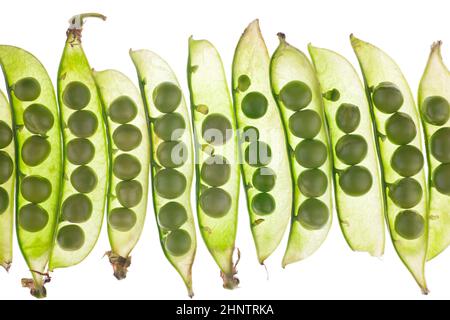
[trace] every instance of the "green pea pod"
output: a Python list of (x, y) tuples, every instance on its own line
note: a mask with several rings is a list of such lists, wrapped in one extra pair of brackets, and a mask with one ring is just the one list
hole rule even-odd
[(156, 54), (147, 50), (129, 51), (136, 68), (144, 101), (150, 121), (151, 159), (152, 190), (154, 209), (157, 219), (160, 239), (163, 251), (167, 258), (182, 277), (188, 290), (189, 296), (193, 297), (192, 282), (192, 265), (195, 257), (196, 247), (195, 227), (190, 202), (190, 194), (194, 167), (193, 158), (192, 134), (188, 110), (183, 95), (176, 77), (168, 64)]
[(107, 253), (114, 270), (115, 277), (120, 280), (126, 278), (127, 268), (131, 262), (130, 254), (140, 237), (144, 224), (147, 207), (148, 183), (148, 178), (150, 158), (150, 149), (146, 115), (145, 110), (139, 90), (124, 74), (114, 70), (108, 70), (99, 72), (93, 72), (99, 92), (102, 99), (107, 122), (108, 136), (110, 148), (110, 163), (115, 163), (117, 158), (127, 154), (138, 160), (140, 169), (136, 176), (131, 179), (124, 177), (116, 170), (110, 170), (107, 215), (109, 240), (112, 250)]
[(429, 230), (427, 259), (430, 260), (442, 252), (450, 243), (450, 164), (450, 81), (450, 73), (443, 61), (441, 54), (441, 42), (435, 42), (432, 47), (428, 62), (420, 83), (418, 95), (418, 102), (420, 107), (422, 123), (424, 127), (427, 150), (429, 171), (428, 169), (429, 207)]
[(95, 245), (101, 229), (105, 207), (106, 194), (109, 172), (107, 141), (103, 119), (101, 102), (92, 73), (81, 44), (81, 34), (84, 17), (94, 17), (106, 18), (95, 14), (86, 14), (73, 17), (70, 21), (71, 25), (67, 32), (67, 39), (63, 54), (60, 62), (57, 85), (64, 144), (64, 176), (61, 199), (59, 222), (55, 242), (50, 260), (49, 269), (67, 267), (80, 263), (91, 251)]
[(12, 111), (4, 93), (0, 90), (0, 170), (0, 256), (0, 266), (4, 267), (7, 272), (11, 266), (13, 255), (13, 250), (12, 246), (13, 236), (14, 206), (15, 174), (15, 148), (13, 138), (13, 126)]
[(238, 143), (236, 133), (236, 126), (232, 103), (221, 59), (214, 46), (208, 40), (195, 40), (190, 37), (189, 44), (188, 79), (191, 96), (191, 112), (193, 117), (194, 136), (196, 140), (196, 172), (197, 212), (201, 234), (209, 251), (220, 268), (225, 288), (234, 289), (240, 282), (235, 276), (237, 272), (233, 263), (233, 255), (236, 235), (239, 191), (239, 166)]
[(49, 279), (45, 273), (52, 246), (57, 218), (62, 167), (61, 154), (61, 131), (58, 119), (58, 111), (53, 86), (47, 72), (39, 61), (27, 51), (11, 46), (0, 46), (0, 59), (5, 76), (11, 105), (13, 109), (14, 129), (16, 145), (17, 184), (16, 193), (16, 228), (19, 245), (23, 255), (33, 275), (33, 279), (22, 279), (22, 285), (30, 288), (31, 294), (39, 298), (46, 297), (45, 282)]
[(285, 135), (279, 111), (271, 92), (269, 70), (270, 58), (259, 27), (259, 23), (256, 19), (246, 29), (240, 39), (235, 51), (232, 72), (232, 83), (234, 106), (238, 127), (241, 131), (240, 147), (242, 158), (242, 170), (252, 233), (256, 247), (259, 262), (263, 264), (280, 243), (290, 218), (292, 210), (293, 194), (293, 182), (291, 178), (288, 151), (285, 140)]
[(412, 94), (406, 80), (397, 65), (388, 55), (378, 48), (357, 38), (352, 35), (350, 40), (360, 64), (365, 82), (367, 94), (377, 131), (377, 135), (387, 202), (387, 218), (393, 243), (400, 258), (411, 273), (421, 288), (424, 294), (428, 293), (424, 272), (424, 267), (426, 258), (428, 231), (426, 181), (423, 167), (424, 161), (422, 150), (422, 141), (419, 117)]
[(321, 245), (326, 238), (332, 222), (332, 201), (331, 162), (320, 87), (313, 68), (307, 57), (300, 51), (286, 42), (284, 34), (278, 33), (280, 44), (272, 56), (270, 69), (272, 88), (280, 110), (286, 131), (288, 143), (291, 151), (290, 155), (293, 179), (296, 183), (294, 190), (294, 211), (292, 216), (290, 233), (287, 248), (282, 262), (283, 266), (304, 259), (314, 253)]
[[(351, 249), (357, 251), (367, 252), (373, 256), (383, 256), (385, 242), (384, 209), (384, 198), (377, 152), (377, 149), (369, 106), (363, 86), (353, 66), (343, 57), (337, 53), (330, 50), (309, 46), (309, 51), (312, 58), (321, 87), (327, 121), (333, 153), (335, 197), (340, 226), (347, 242)], [(360, 173), (365, 171), (364, 178), (354, 170), (361, 167)]]

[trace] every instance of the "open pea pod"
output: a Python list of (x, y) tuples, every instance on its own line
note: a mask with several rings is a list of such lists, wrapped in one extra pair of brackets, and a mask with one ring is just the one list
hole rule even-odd
[(435, 42), (432, 47), (428, 62), (420, 83), (418, 95), (418, 101), (421, 117), (425, 132), (429, 168), (428, 172), (429, 208), (429, 230), (427, 259), (429, 260), (440, 254), (450, 243), (450, 119), (450, 73), (443, 61), (441, 54), (441, 42)]
[(240, 39), (235, 51), (232, 70), (232, 86), (234, 102), (234, 108), (240, 133), (240, 147), (242, 158), (242, 170), (252, 233), (256, 248), (259, 261), (262, 265), (280, 243), (292, 213), (293, 193), (293, 182), (291, 176), (289, 159), (284, 130), (279, 111), (271, 91), (269, 70), (270, 58), (259, 27), (259, 23), (256, 19), (246, 29)]
[(188, 80), (191, 96), (191, 112), (193, 116), (194, 135), (196, 142), (196, 167), (197, 181), (196, 185), (197, 199), (197, 212), (200, 230), (206, 245), (209, 251), (220, 268), (225, 288), (232, 289), (239, 284), (239, 280), (235, 277), (236, 271), (233, 262), (237, 224), (239, 189), (239, 161), (236, 125), (231, 99), (221, 59), (214, 46), (208, 40), (196, 40), (189, 38)]
[(313, 67), (306, 56), (300, 51), (286, 42), (284, 34), (280, 33), (278, 35), (280, 42), (271, 59), (270, 71), (272, 88), (280, 110), (286, 131), (290, 151), (290, 156), (293, 179), (296, 183), (294, 189), (294, 209), (291, 222), (291, 228), (287, 248), (282, 262), (283, 266), (304, 259), (314, 253), (321, 245), (326, 238), (332, 222), (332, 206), (331, 159), (329, 155), (328, 139), (325, 123), (321, 90)]
[(396, 63), (385, 53), (377, 47), (358, 39), (352, 35), (350, 40), (360, 64), (365, 82), (367, 94), (377, 131), (377, 139), (382, 166), (383, 180), (386, 194), (387, 216), (391, 237), (395, 248), (400, 258), (411, 273), (421, 288), (424, 294), (428, 293), (424, 272), (427, 248), (428, 230), (426, 181), (424, 171), (424, 158), (422, 150), (422, 140), (419, 116), (414, 100), (407, 82)]
[[(47, 72), (40, 62), (30, 53), (20, 48), (2, 45), (0, 49), (0, 60), (6, 80), (13, 113), (16, 148), (17, 182), (16, 195), (16, 228), (18, 240), (22, 253), (33, 276), (32, 280), (22, 279), (22, 285), (30, 288), (31, 294), (39, 298), (47, 296), (44, 285), (48, 278), (45, 273), (54, 239), (54, 231), (57, 219), (62, 168), (61, 141), (61, 131), (58, 119), (58, 111), (53, 86)], [(10, 163), (12, 172), (12, 159)]]
[(94, 77), (102, 99), (107, 123), (109, 146), (110, 163), (116, 163), (121, 157), (130, 156), (137, 160), (136, 170), (130, 175), (126, 174), (117, 166), (113, 166), (110, 171), (107, 210), (108, 232), (111, 249), (107, 254), (114, 270), (115, 277), (120, 280), (126, 277), (127, 269), (131, 262), (130, 254), (140, 237), (144, 224), (147, 207), (149, 166), (150, 160), (150, 148), (146, 114), (139, 89), (123, 74), (113, 69), (94, 73)]
[(192, 283), (192, 265), (195, 257), (196, 247), (195, 227), (190, 200), (194, 166), (194, 156), (192, 142), (192, 134), (188, 110), (179, 84), (175, 75), (168, 64), (159, 56), (149, 50), (129, 51), (136, 68), (143, 97), (150, 123), (151, 159), (152, 190), (154, 210), (157, 218), (160, 239), (163, 251), (169, 261), (182, 277), (188, 290), (188, 295), (193, 296)]
[(60, 211), (56, 237), (49, 265), (50, 270), (74, 265), (83, 261), (95, 246), (101, 229), (105, 207), (109, 169), (107, 141), (101, 103), (91, 69), (82, 47), (81, 40), (82, 26), (85, 18), (92, 16), (106, 19), (102, 15), (82, 14), (69, 19), (71, 24), (67, 32), (67, 38), (59, 68), (57, 86), (61, 121), (63, 128), (64, 154), (64, 178), (62, 187)]
[(364, 88), (353, 66), (342, 56), (330, 50), (309, 46), (309, 51), (312, 58), (321, 87), (325, 112), (333, 155), (336, 207), (342, 232), (351, 250), (367, 252), (373, 256), (380, 256), (384, 253), (385, 237), (384, 212), (384, 195), (382, 186), (380, 169), (372, 119)]

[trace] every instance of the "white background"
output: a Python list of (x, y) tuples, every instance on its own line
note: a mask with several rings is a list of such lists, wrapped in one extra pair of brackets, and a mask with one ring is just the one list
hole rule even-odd
[[(26, 49), (35, 54), (43, 62), (54, 82), (64, 42), (68, 19), (74, 14), (92, 11), (100, 12), (108, 16), (108, 22), (90, 20), (85, 26), (83, 37), (84, 48), (92, 66), (97, 70), (113, 68), (123, 71), (135, 81), (135, 71), (128, 54), (129, 49), (147, 48), (157, 52), (172, 65), (187, 95), (186, 77), (187, 41), (189, 36), (208, 39), (215, 44), (220, 53), (229, 77), (234, 49), (243, 30), (251, 20), (258, 18), (270, 52), (277, 47), (276, 33), (280, 31), (286, 33), (288, 41), (304, 51), (308, 43), (338, 51), (357, 64), (347, 36), (351, 33), (382, 48), (397, 61), (415, 93), (425, 65), (431, 43), (436, 40), (444, 40), (443, 55), (450, 64), (450, 48), (449, 23), (450, 2), (445, 0), (409, 1), (378, 0), (374, 1), (321, 1), (317, 0), (303, 1), (246, 1), (242, 0), (212, 1), (146, 1), (142, 0), (110, 1), (79, 0), (75, 1), (2, 1), (0, 13), (0, 43), (15, 45)], [(352, 252), (347, 246), (339, 228), (335, 214), (331, 232), (322, 247), (309, 259), (281, 269), (281, 260), (287, 239), (267, 261), (268, 279), (265, 269), (258, 264), (250, 232), (244, 196), (241, 191), (237, 245), (241, 250), (242, 258), (238, 267), (241, 284), (237, 290), (229, 291), (222, 288), (218, 269), (209, 255), (199, 235), (197, 254), (193, 270), (195, 299), (235, 299), (400, 298), (413, 299), (450, 298), (450, 249), (428, 264), (426, 268), (428, 284), (431, 292), (428, 297), (422, 296), (418, 287), (395, 253), (388, 238), (383, 259), (372, 258), (365, 254)], [(109, 249), (105, 225), (96, 247), (88, 258), (78, 266), (54, 271), (52, 282), (47, 285), (48, 299), (86, 298), (95, 299), (186, 299), (187, 295), (181, 279), (165, 258), (160, 247), (153, 211), (150, 204), (145, 227), (140, 241), (132, 254), (133, 258), (127, 279), (120, 282), (114, 278), (107, 258), (102, 258), (103, 253)], [(0, 269), (0, 299), (30, 299), (27, 289), (20, 288), (20, 278), (29, 274), (16, 242), (13, 265), (9, 274)]]

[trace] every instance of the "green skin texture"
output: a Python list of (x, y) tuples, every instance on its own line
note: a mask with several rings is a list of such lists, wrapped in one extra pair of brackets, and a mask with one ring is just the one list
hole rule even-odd
[[(340, 226), (347, 242), (352, 250), (366, 252), (373, 256), (379, 257), (383, 255), (385, 243), (385, 237), (384, 216), (385, 212), (380, 170), (371, 115), (364, 88), (353, 66), (342, 56), (330, 50), (309, 46), (309, 50), (323, 94), (337, 88), (340, 94), (339, 100), (333, 101), (323, 98), (326, 117), (333, 153), (335, 197)], [(338, 141), (345, 133), (337, 126), (336, 119), (337, 110), (342, 103), (349, 103), (357, 106), (361, 115), (359, 126), (351, 133), (363, 136), (368, 145), (368, 152), (363, 161), (358, 164), (368, 169), (372, 174), (373, 183), (371, 189), (362, 196), (354, 197), (346, 194), (339, 185), (339, 173), (349, 167), (349, 166), (340, 161), (336, 154), (335, 147)]]
[[(428, 179), (429, 197), (429, 228), (428, 245), (427, 260), (430, 260), (440, 254), (450, 243), (450, 234), (448, 231), (450, 224), (450, 213), (448, 209), (450, 206), (450, 197), (437, 191), (433, 186), (432, 179), (432, 174), (437, 166), (441, 163), (433, 157), (430, 151), (430, 140), (435, 131), (441, 128), (450, 127), (450, 120), (440, 126), (436, 126), (428, 123), (422, 115), (422, 123), (424, 128), (428, 159), (429, 173)], [(437, 42), (432, 47), (428, 62), (423, 75), (419, 86), (418, 101), (420, 111), (424, 101), (428, 96), (439, 96), (443, 97), (450, 102), (450, 73), (443, 61), (441, 54), (441, 42)]]
[(159, 235), (163, 251), (166, 257), (183, 279), (188, 290), (189, 296), (193, 297), (192, 282), (192, 266), (194, 261), (196, 250), (195, 224), (192, 212), (190, 200), (190, 194), (194, 168), (194, 155), (192, 143), (192, 132), (190, 126), (190, 120), (188, 110), (183, 97), (176, 111), (185, 119), (186, 128), (178, 141), (182, 141), (186, 145), (188, 154), (187, 161), (181, 166), (175, 169), (185, 176), (187, 182), (185, 191), (178, 198), (170, 200), (159, 196), (156, 191), (154, 181), (154, 177), (161, 167), (157, 160), (156, 151), (159, 145), (164, 141), (157, 136), (154, 130), (153, 120), (163, 114), (154, 106), (152, 95), (155, 88), (162, 82), (170, 82), (180, 87), (175, 75), (168, 64), (160, 57), (151, 51), (145, 50), (139, 50), (137, 51), (130, 51), (131, 58), (136, 68), (144, 102), (150, 122), (151, 160), (152, 187), (153, 203), (156, 217), (161, 207), (168, 202), (175, 200), (185, 208), (187, 213), (187, 220), (180, 228), (186, 231), (190, 236), (192, 242), (189, 251), (185, 254), (181, 256), (174, 256), (167, 250), (164, 244), (165, 239), (168, 233), (158, 224)]
[[(274, 211), (267, 215), (257, 215), (253, 210), (251, 204), (254, 197), (260, 192), (251, 185), (253, 173), (257, 170), (246, 162), (242, 160), (242, 171), (252, 232), (257, 252), (258, 259), (261, 264), (269, 257), (279, 244), (287, 227), (292, 212), (293, 190), (293, 181), (291, 177), (289, 160), (284, 131), (278, 108), (271, 92), (269, 68), (270, 58), (259, 27), (259, 23), (256, 19), (246, 29), (240, 39), (235, 51), (232, 70), (232, 82), (234, 105), (238, 127), (241, 131), (248, 126), (253, 126), (259, 130), (259, 140), (269, 145), (271, 149), (272, 159), (267, 166), (277, 174), (275, 185), (269, 193), (275, 198), (276, 206)], [(263, 117), (256, 119), (250, 119), (244, 114), (241, 104), (246, 94), (254, 91), (262, 93), (268, 101), (267, 110)], [(238, 88), (238, 80), (241, 75), (247, 75), (250, 79), (251, 83), (247, 90), (241, 92)], [(249, 143), (241, 139), (240, 147), (241, 155), (243, 155)]]
[[(8, 271), (12, 262), (13, 254), (13, 250), (12, 246), (13, 236), (14, 206), (14, 201), (15, 173), (15, 169), (8, 180), (0, 186), (7, 191), (9, 198), (9, 204), (5, 211), (0, 216), (0, 265)], [(3, 92), (0, 91), (0, 119), (6, 123), (12, 130), (13, 126), (12, 112), (9, 103)], [(8, 154), (13, 162), (15, 161), (15, 151), (14, 140), (12, 140), (9, 145), (1, 149), (4, 152)]]
[[(121, 154), (126, 153), (133, 155), (141, 162), (141, 170), (138, 176), (133, 179), (141, 184), (142, 188), (142, 200), (136, 205), (130, 209), (136, 214), (137, 219), (135, 225), (129, 230), (125, 232), (119, 231), (108, 223), (108, 234), (112, 251), (110, 255), (115, 255), (125, 259), (128, 259), (131, 252), (135, 246), (139, 239), (143, 228), (147, 209), (148, 180), (150, 157), (150, 153), (148, 129), (145, 109), (139, 89), (134, 85), (130, 79), (120, 72), (113, 70), (107, 70), (93, 73), (104, 107), (104, 111), (107, 121), (107, 131), (110, 148), (110, 163), (113, 163), (114, 159)], [(116, 99), (123, 96), (126, 96), (132, 99), (135, 103), (137, 107), (137, 115), (133, 120), (126, 123), (133, 125), (138, 128), (142, 136), (142, 140), (138, 147), (130, 151), (126, 152), (122, 151), (115, 146), (113, 138), (113, 132), (121, 124), (112, 121), (108, 114), (108, 108)], [(121, 208), (122, 206), (115, 195), (116, 185), (122, 181), (113, 174), (110, 169), (108, 200), (107, 198), (107, 216), (115, 208)], [(116, 275), (120, 277), (120, 273)]]
[[(320, 87), (313, 67), (306, 56), (300, 51), (286, 42), (283, 35), (279, 34), (280, 43), (272, 57), (270, 69), (272, 88), (278, 104), (286, 130), (287, 139), (290, 149), (294, 150), (303, 139), (296, 136), (289, 131), (289, 118), (295, 113), (285, 106), (279, 96), (281, 89), (288, 83), (292, 81), (302, 81), (311, 88), (312, 94), (312, 100), (307, 107), (301, 110), (313, 110), (320, 116), (322, 124), (318, 133), (313, 139), (321, 142), (328, 147), (328, 140), (324, 117), (323, 106)], [(306, 258), (312, 254), (319, 248), (326, 238), (330, 228), (332, 221), (331, 158), (327, 152), (327, 160), (318, 168), (326, 175), (328, 182), (327, 188), (323, 194), (317, 198), (327, 206), (329, 211), (329, 217), (326, 223), (319, 230), (309, 230), (300, 224), (295, 217), (298, 213), (298, 208), (308, 197), (301, 193), (298, 187), (295, 185), (293, 217), (291, 221), (291, 228), (287, 248), (282, 262), (283, 266)], [(298, 176), (307, 169), (301, 166), (296, 160), (293, 152), (291, 152), (291, 165), (293, 178), (295, 182)]]
[[(58, 120), (58, 110), (53, 86), (47, 72), (39, 61), (32, 55), (22, 49), (10, 46), (0, 46), (0, 59), (8, 87), (8, 91), (13, 112), (17, 161), (17, 183), (18, 187), (25, 176), (36, 175), (46, 178), (51, 183), (53, 192), (50, 197), (39, 205), (47, 211), (49, 218), (47, 224), (42, 230), (32, 233), (25, 230), (17, 223), (16, 228), (19, 246), (30, 270), (37, 271), (32, 273), (34, 283), (31, 293), (37, 297), (45, 297), (44, 277), (41, 273), (45, 273), (53, 243), (55, 226), (57, 222), (62, 166), (61, 143), (61, 131)], [(51, 150), (47, 158), (37, 166), (28, 166), (23, 162), (20, 151), (26, 138), (34, 135), (23, 126), (22, 116), (25, 108), (34, 102), (46, 106), (52, 114), (55, 121), (52, 128), (47, 133), (47, 140), (50, 144)], [(12, 86), (19, 80), (26, 77), (33, 77), (39, 82), (41, 89), (39, 97), (33, 101), (22, 101), (16, 98)], [(29, 203), (16, 188), (16, 213), (25, 205)]]
[[(238, 144), (236, 132), (236, 126), (232, 103), (221, 58), (213, 45), (206, 40), (195, 40), (190, 38), (189, 45), (188, 78), (191, 96), (191, 110), (193, 117), (194, 136), (196, 140), (196, 171), (197, 213), (201, 234), (209, 251), (221, 270), (225, 288), (234, 288), (238, 281), (234, 279), (235, 269), (233, 265), (233, 255), (236, 235), (239, 191), (239, 181)], [(230, 179), (220, 188), (226, 191), (232, 198), (231, 208), (223, 218), (213, 218), (204, 213), (200, 205), (199, 199), (203, 185), (207, 186), (206, 182), (202, 181), (200, 172), (202, 165), (211, 153), (200, 146), (209, 144), (202, 138), (202, 123), (208, 114), (219, 114), (225, 116), (232, 124), (233, 136), (224, 144), (219, 146), (213, 145), (214, 155), (222, 155), (227, 159), (231, 167)], [(205, 115), (204, 106), (209, 109)]]
[[(378, 48), (351, 35), (351, 43), (360, 64), (364, 78), (367, 92), (369, 100), (371, 101), (370, 88), (375, 87), (382, 82), (390, 82), (395, 84), (401, 92), (404, 100), (403, 104), (398, 111), (403, 112), (409, 115), (415, 124), (418, 133), (415, 137), (409, 144), (421, 150), (422, 148), (422, 138), (420, 134), (420, 122), (419, 117), (412, 94), (406, 80), (397, 65), (388, 55)], [(424, 294), (428, 293), (424, 272), (427, 250), (428, 227), (427, 210), (427, 195), (425, 191), (420, 202), (415, 206), (412, 209), (422, 216), (425, 222), (423, 235), (411, 241), (401, 237), (395, 230), (395, 218), (397, 213), (402, 210), (397, 205), (386, 195), (387, 217), (391, 237), (395, 248), (400, 258), (416, 280), (421, 289)], [(398, 146), (391, 143), (385, 136), (385, 123), (390, 115), (381, 112), (370, 102), (375, 124), (378, 132), (378, 137), (379, 155), (381, 159), (384, 182), (384, 190), (388, 195), (388, 186), (402, 177), (391, 167), (390, 162), (392, 155)], [(423, 190), (426, 191), (426, 180), (423, 167), (413, 178), (419, 182)]]
[[(64, 152), (66, 152), (67, 143), (73, 139), (77, 138), (69, 129), (67, 124), (70, 115), (76, 111), (63, 104), (63, 91), (71, 81), (79, 81), (88, 87), (91, 95), (89, 103), (83, 110), (88, 110), (94, 113), (97, 118), (98, 126), (94, 134), (88, 138), (95, 147), (95, 157), (86, 165), (94, 170), (97, 176), (97, 184), (94, 190), (86, 194), (92, 202), (92, 214), (88, 220), (80, 224), (74, 224), (81, 227), (84, 232), (85, 240), (80, 249), (72, 251), (65, 250), (55, 241), (49, 265), (49, 269), (68, 267), (79, 263), (84, 260), (96, 244), (102, 225), (105, 207), (109, 172), (109, 162), (106, 132), (102, 114), (102, 105), (91, 70), (80, 41), (73, 33), (69, 32), (59, 67), (57, 85), (61, 119), (63, 130)], [(64, 177), (61, 196), (61, 205), (68, 196), (78, 193), (71, 183), (70, 178), (71, 174), (78, 166), (71, 163), (64, 156)], [(57, 228), (58, 232), (62, 227), (73, 224), (63, 220), (61, 218)]]

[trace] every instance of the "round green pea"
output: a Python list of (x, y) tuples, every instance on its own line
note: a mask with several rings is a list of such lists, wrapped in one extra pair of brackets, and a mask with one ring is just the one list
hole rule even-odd
[(359, 163), (364, 160), (367, 154), (368, 148), (367, 142), (365, 140), (362, 136), (353, 134), (348, 134), (341, 137), (336, 144), (335, 149), (336, 155), (339, 159), (339, 160), (348, 165), (354, 165)]
[(188, 232), (182, 229), (178, 229), (173, 231), (168, 234), (165, 240), (165, 246), (172, 256), (181, 256), (185, 254), (190, 250), (192, 243), (191, 237)]
[(299, 143), (296, 147), (294, 151), (296, 161), (305, 168), (317, 168), (323, 165), (327, 158), (327, 147), (321, 141), (310, 139), (305, 139)]
[(306, 83), (299, 81), (292, 81), (283, 86), (280, 92), (279, 96), (285, 107), (291, 110), (296, 111), (304, 108), (309, 105), (312, 100), (312, 92), (310, 88)]
[(180, 103), (182, 98), (182, 94), (180, 88), (175, 84), (168, 82), (163, 82), (156, 87), (153, 92), (153, 102), (155, 106), (160, 112), (167, 113), (174, 112), (172, 111), (176, 110)]
[(75, 251), (79, 249), (84, 245), (85, 241), (85, 235), (83, 230), (77, 225), (71, 224), (73, 225), (67, 225), (63, 227), (58, 231), (57, 240), (58, 245), (65, 251)]
[(199, 198), (199, 202), (200, 206), (204, 213), (213, 218), (220, 218), (224, 216), (228, 213), (230, 209), (232, 204), (232, 200), (230, 195), (224, 190), (220, 188), (213, 187), (208, 189), (207, 189), (202, 192)]
[(68, 120), (68, 126), (71, 132), (76, 136), (80, 138), (87, 138), (93, 135), (96, 131), (98, 127), (98, 121), (96, 115), (92, 111), (86, 110), (79, 110), (71, 114)]
[(302, 110), (296, 112), (290, 116), (289, 121), (289, 130), (297, 137), (306, 139), (310, 139), (315, 137), (319, 133), (322, 123), (321, 119), (317, 112), (313, 110)]
[(265, 143), (260, 141), (252, 142), (246, 147), (244, 155), (246, 162), (250, 165), (254, 167), (258, 167), (265, 166), (269, 164), (272, 158), (272, 152), (270, 146)]
[(417, 133), (416, 127), (413, 121), (410, 116), (405, 113), (400, 112), (396, 112), (387, 119), (385, 127), (387, 136), (390, 141), (395, 144), (400, 145), (404, 145), (410, 143), (415, 137)]
[(83, 165), (76, 168), (72, 173), (70, 179), (72, 185), (78, 192), (83, 193), (89, 193), (93, 191), (96, 187), (98, 182), (97, 176), (94, 170), (87, 166)]
[(46, 201), (50, 197), (52, 190), (52, 186), (49, 180), (43, 177), (35, 175), (31, 175), (23, 178), (21, 182), (20, 189), (22, 196), (28, 201), (34, 203), (40, 203)]
[(252, 185), (258, 190), (262, 192), (268, 192), (272, 190), (275, 185), (276, 179), (276, 173), (271, 169), (267, 167), (261, 167), (256, 170), (253, 174), (252, 179)]
[(302, 203), (299, 207), (297, 214), (295, 218), (305, 229), (310, 230), (318, 230), (324, 227), (327, 223), (329, 219), (330, 213), (328, 208), (322, 201), (315, 198), (309, 198)]
[(137, 107), (134, 101), (130, 97), (126, 96), (120, 96), (111, 103), (109, 107), (109, 116), (112, 121), (116, 123), (123, 124), (127, 123), (131, 121), (136, 117), (137, 113)]
[(339, 177), (339, 184), (342, 190), (347, 194), (351, 196), (361, 196), (367, 193), (371, 188), (373, 182), (371, 173), (367, 168), (360, 166), (351, 166), (342, 172)]
[(126, 208), (115, 208), (110, 211), (108, 218), (108, 222), (114, 229), (122, 232), (126, 232), (130, 230), (135, 226), (137, 219), (135, 212), (130, 209)]
[(394, 170), (400, 175), (404, 177), (408, 177), (413, 176), (419, 172), (422, 169), (424, 162), (423, 156), (420, 150), (414, 146), (408, 145), (404, 145), (397, 148), (394, 152), (391, 159), (391, 165)]
[(326, 191), (328, 186), (328, 178), (322, 170), (318, 169), (307, 169), (309, 170), (302, 171), (300, 175), (298, 176), (297, 185), (301, 193), (307, 197), (319, 197), (323, 195)]
[(13, 134), (10, 126), (5, 122), (1, 120), (0, 121), (0, 149), (2, 149), (6, 147), (11, 143), (13, 136)]
[(276, 206), (274, 197), (268, 193), (262, 192), (264, 193), (259, 193), (254, 196), (251, 202), (251, 205), (252, 209), (255, 213), (255, 214), (263, 216), (264, 215), (268, 215), (272, 213), (275, 209)]
[(232, 128), (232, 124), (228, 118), (220, 114), (215, 113), (207, 116), (204, 120), (202, 124), (202, 136), (204, 140), (208, 143), (216, 146), (225, 144), (232, 136), (233, 133)]
[(159, 144), (157, 148), (157, 158), (159, 162), (163, 167), (170, 168), (176, 168), (181, 166), (187, 161), (188, 153), (185, 143), (178, 141), (166, 141)]
[(259, 140), (259, 132), (257, 128), (252, 126), (248, 126), (244, 128), (242, 135), (243, 140), (246, 142), (255, 142)]
[(130, 151), (136, 148), (141, 144), (142, 138), (142, 134), (139, 129), (135, 126), (130, 124), (123, 124), (118, 127), (114, 130), (112, 138), (117, 148), (123, 151)]
[(438, 96), (430, 96), (425, 99), (422, 105), (421, 111), (425, 121), (433, 125), (439, 126), (443, 125), (447, 122), (450, 117), (450, 105), (448, 101), (444, 97)]
[(6, 152), (2, 151), (0, 151), (0, 184), (2, 184), (9, 180), (14, 170), (14, 166), (13, 162), (11, 158)]
[(66, 149), (66, 155), (70, 163), (77, 165), (83, 165), (87, 164), (92, 161), (95, 155), (95, 148), (92, 142), (85, 138), (75, 138), (68, 142)]
[(84, 84), (78, 81), (72, 81), (66, 86), (63, 92), (62, 99), (64, 104), (68, 107), (75, 110), (81, 110), (89, 104), (91, 98), (91, 94), (89, 88)]
[(7, 191), (2, 187), (0, 187), (0, 215), (1, 215), (5, 212), (9, 205), (9, 196)]
[(186, 128), (186, 123), (181, 114), (177, 113), (170, 113), (162, 116), (156, 119), (154, 123), (154, 130), (156, 135), (161, 139), (165, 141), (173, 141), (179, 139), (183, 134)]
[(174, 169), (162, 169), (157, 172), (154, 179), (154, 183), (156, 192), (162, 197), (168, 199), (173, 199), (178, 197), (183, 194), (186, 189), (187, 181), (183, 174)]
[(442, 163), (450, 163), (450, 127), (444, 127), (437, 130), (431, 137), (430, 145), (430, 149), (432, 154), (435, 159)]
[(241, 106), (242, 110), (246, 117), (253, 119), (257, 119), (262, 117), (266, 114), (268, 106), (268, 101), (266, 97), (262, 93), (258, 92), (250, 92), (243, 98)]
[(49, 218), (47, 211), (40, 206), (36, 204), (31, 203), (23, 206), (19, 209), (18, 223), (20, 227), (29, 232), (37, 232), (45, 228), (48, 222)]
[(424, 232), (425, 227), (425, 223), (424, 218), (415, 211), (411, 210), (405, 210), (398, 213), (395, 219), (395, 231), (403, 238), (409, 240), (413, 240), (418, 238), (422, 236)]
[(228, 161), (225, 157), (219, 155), (215, 155), (208, 158), (204, 162), (201, 167), (201, 177), (204, 182), (211, 186), (217, 187), (223, 185), (229, 180), (231, 171), (231, 167)]
[(131, 208), (139, 204), (143, 196), (143, 189), (141, 183), (135, 180), (131, 180), (127, 181), (122, 181), (117, 184), (115, 189), (116, 193), (116, 197), (121, 205), (127, 208)]
[(50, 143), (43, 137), (35, 135), (26, 139), (22, 147), (21, 153), (23, 162), (29, 166), (36, 166), (42, 163), (49, 156), (51, 149)]
[(177, 202), (169, 202), (160, 208), (158, 216), (158, 222), (161, 227), (167, 230), (172, 231), (178, 229), (186, 222), (188, 218), (186, 210), (182, 205)]
[(395, 204), (399, 207), (404, 209), (408, 209), (413, 207), (417, 205), (422, 199), (423, 191), (421, 185), (415, 179), (411, 178), (403, 178), (396, 181), (389, 189), (389, 196)]
[(450, 196), (450, 164), (441, 164), (434, 170), (433, 175), (433, 184), (436, 189), (441, 193)]
[(21, 79), (15, 83), (12, 87), (14, 94), (16, 98), (22, 101), (32, 101), (37, 99), (40, 95), (41, 91), (41, 87), (39, 83), (35, 78), (31, 77), (27, 77)]
[(381, 112), (389, 114), (398, 111), (403, 104), (404, 101), (402, 93), (396, 85), (390, 82), (382, 82), (374, 89), (372, 97), (374, 104)]
[(74, 194), (65, 199), (62, 205), (62, 217), (63, 221), (68, 221), (72, 223), (82, 223), (87, 221), (91, 216), (93, 207), (90, 199), (84, 194), (78, 193), (80, 194)]
[(361, 116), (360, 111), (358, 107), (352, 104), (346, 103), (342, 103), (339, 107), (336, 113), (335, 117), (336, 123), (339, 129), (345, 133), (350, 133), (356, 130), (360, 124), (360, 120)]
[(240, 75), (238, 79), (238, 85), (237, 89), (241, 92), (245, 92), (249, 88), (251, 84), (251, 80), (248, 76), (244, 74), (245, 75)]
[(131, 180), (137, 177), (141, 171), (141, 164), (138, 159), (134, 156), (129, 154), (121, 154), (115, 158), (113, 164), (113, 174), (118, 178), (122, 180)]
[(40, 104), (32, 104), (26, 108), (23, 114), (23, 119), (25, 127), (31, 132), (35, 134), (39, 134), (44, 135), (53, 127), (54, 123), (54, 119), (53, 115), (48, 108)]

